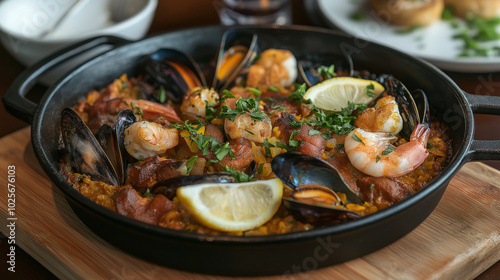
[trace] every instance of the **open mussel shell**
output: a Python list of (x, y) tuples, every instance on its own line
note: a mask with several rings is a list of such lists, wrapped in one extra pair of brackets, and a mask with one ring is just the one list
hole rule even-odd
[(342, 207), (321, 203), (312, 203), (306, 202), (292, 198), (283, 197), (283, 202), (284, 206), (290, 210), (292, 215), (298, 219), (304, 222), (319, 226), (322, 225), (329, 225), (342, 223), (348, 221), (357, 219), (361, 217), (360, 215), (354, 212), (349, 211)]
[(299, 72), (299, 82), (304, 82), (309, 87), (313, 86), (320, 82), (322, 78), (318, 70), (321, 66), (330, 67), (332, 64), (334, 67), (334, 71), (341, 74), (343, 76), (353, 76), (354, 71), (352, 59), (350, 55), (343, 51), (342, 54), (312, 54), (303, 59), (300, 59), (297, 64)]
[(217, 62), (212, 87), (217, 91), (221, 91), (229, 87), (240, 74), (241, 74), (251, 65), (257, 54), (257, 35), (239, 30), (228, 30), (223, 34), (221, 43), (218, 54)]
[(430, 112), (428, 100), (426, 95), (424, 91), (420, 89), (417, 89), (412, 92), (412, 96), (416, 104), (420, 118), (420, 123), (430, 123)]
[(275, 156), (271, 163), (272, 169), (276, 176), (282, 180), (283, 182), (294, 190), (300, 186), (312, 184), (326, 187), (335, 192), (345, 193), (348, 203), (361, 204), (363, 203), (359, 197), (339, 173), (335, 167), (323, 160), (315, 157), (293, 152), (288, 152), (286, 153)]
[(135, 114), (129, 109), (126, 109), (119, 112), (116, 119), (115, 130), (115, 135), (117, 147), (117, 152), (115, 156), (116, 160), (119, 164), (115, 167), (120, 170), (121, 174), (120, 180), (123, 185), (125, 183), (126, 175), (128, 167), (128, 153), (126, 150), (124, 143), (124, 133), (127, 128), (137, 121)]
[(159, 182), (151, 188), (150, 192), (156, 194), (164, 194), (167, 198), (172, 199), (176, 196), (177, 189), (180, 187), (205, 183), (235, 183), (235, 178), (228, 173), (208, 173), (206, 174), (196, 175), (182, 176), (173, 178)]
[(76, 112), (69, 108), (64, 108), (61, 114), (61, 130), (62, 136), (68, 156), (69, 162), (74, 170), (79, 173), (92, 176), (93, 180), (98, 181), (117, 186), (119, 185), (117, 173), (114, 169), (112, 164), (108, 157), (97, 140), (83, 121)]
[(391, 75), (384, 74), (377, 78), (377, 82), (381, 83), (385, 88), (385, 93), (395, 97), (395, 101), (398, 103), (399, 107), (400, 114), (403, 120), (403, 125), (402, 129), (399, 134), (408, 141), (413, 131), (420, 122), (421, 119), (418, 108), (414, 99), (412, 95), (406, 87), (402, 82), (396, 79)]
[[(346, 182), (335, 168), (327, 162), (318, 158), (294, 152), (289, 152), (275, 156), (271, 164), (274, 173), (279, 178), (287, 185), (293, 189), (292, 197), (283, 197), (283, 203), (297, 219), (315, 225), (326, 225), (335, 224), (359, 218), (359, 214), (347, 210), (338, 200), (337, 192), (346, 194), (347, 203), (364, 204), (358, 196)], [(326, 188), (337, 198), (335, 203), (323, 203), (315, 201), (300, 199), (298, 195), (305, 191), (311, 191), (311, 187), (313, 192)]]
[(148, 98), (158, 102), (161, 100), (158, 95), (161, 90), (165, 90), (166, 100), (170, 100), (175, 103), (180, 103), (187, 92), (194, 87), (206, 87), (206, 80), (198, 64), (188, 55), (177, 50), (171, 49), (161, 49), (150, 55), (143, 57), (141, 64), (143, 79), (144, 82), (152, 85), (156, 89), (158, 93)]

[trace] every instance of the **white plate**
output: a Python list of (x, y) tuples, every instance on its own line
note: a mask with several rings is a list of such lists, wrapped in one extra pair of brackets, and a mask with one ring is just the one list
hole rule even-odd
[[(450, 23), (443, 21), (439, 21), (427, 27), (421, 28), (405, 34), (398, 33), (395, 27), (386, 23), (372, 11), (367, 0), (343, 0), (339, 1), (327, 0), (318, 0), (318, 7), (319, 11), (329, 23), (345, 32), (360, 38), (368, 40), (394, 48), (407, 53), (424, 59), (432, 63), (441, 69), (462, 72), (487, 72), (500, 71), (500, 57), (458, 57), (463, 42), (452, 38), (459, 31), (451, 27)], [(359, 21), (351, 19), (352, 13), (360, 10), (364, 11), (365, 19)], [(496, 46), (500, 46), (500, 40), (491, 43)]]

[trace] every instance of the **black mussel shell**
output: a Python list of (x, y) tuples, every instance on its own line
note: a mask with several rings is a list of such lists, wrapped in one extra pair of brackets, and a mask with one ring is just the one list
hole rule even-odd
[(206, 174), (196, 175), (182, 176), (173, 178), (159, 182), (151, 188), (150, 192), (156, 194), (164, 194), (167, 198), (172, 199), (176, 196), (176, 192), (178, 188), (184, 186), (195, 185), (205, 183), (235, 183), (235, 178), (228, 173), (210, 173)]
[(426, 95), (424, 91), (420, 89), (415, 89), (412, 93), (413, 98), (416, 104), (420, 118), (420, 123), (430, 123), (430, 110), (428, 100)]
[(116, 119), (115, 131), (115, 135), (117, 147), (116, 161), (118, 162), (117, 169), (120, 169), (121, 175), (120, 179), (122, 184), (126, 183), (125, 182), (128, 165), (129, 160), (127, 159), (130, 157), (128, 153), (125, 148), (124, 141), (124, 133), (127, 128), (137, 121), (135, 114), (129, 109), (126, 109), (119, 112)]
[(399, 134), (408, 141), (412, 133), (421, 119), (416, 103), (412, 95), (406, 87), (402, 82), (396, 79), (391, 75), (384, 74), (377, 78), (377, 82), (381, 83), (385, 88), (385, 93), (395, 97), (395, 101), (398, 103), (399, 107), (400, 114), (403, 120), (403, 127)]
[(318, 226), (338, 224), (357, 219), (361, 217), (359, 214), (344, 209), (344, 208), (333, 206), (326, 204), (315, 204), (306, 202), (291, 198), (284, 197), (283, 202), (284, 206), (290, 210), (292, 215), (297, 219), (303, 222)]
[(313, 86), (320, 82), (321, 78), (318, 72), (318, 68), (322, 66), (329, 67), (333, 64), (335, 73), (340, 73), (344, 76), (353, 76), (354, 72), (352, 59), (350, 55), (344, 52), (341, 54), (311, 54), (304, 58), (299, 59), (298, 63), (299, 77), (299, 82), (304, 82), (309, 87)]
[(64, 108), (61, 114), (61, 130), (62, 136), (69, 159), (69, 163), (75, 171), (82, 174), (86, 174), (91, 176), (93, 180), (100, 181), (112, 185), (118, 186), (119, 184), (117, 175), (108, 157), (97, 140), (83, 121), (76, 112), (69, 108)]
[(289, 152), (275, 156), (271, 163), (272, 169), (276, 176), (282, 180), (285, 184), (294, 189), (302, 185), (313, 184), (320, 185), (329, 188), (335, 192), (345, 193), (348, 203), (363, 204), (361, 200), (339, 173), (335, 167), (323, 160), (315, 157), (294, 152)]
[(188, 55), (177, 50), (171, 49), (161, 49), (156, 52), (142, 58), (140, 63), (144, 82), (151, 85), (156, 89), (155, 94), (149, 89), (147, 94), (149, 94), (148, 99), (152, 99), (153, 101), (160, 102), (160, 92), (163, 91), (166, 96), (166, 100), (169, 100), (175, 103), (180, 103), (187, 92), (192, 88), (198, 86), (206, 86), (205, 78), (198, 64)]
[[(251, 64), (257, 55), (257, 35), (252, 33), (246, 32), (239, 30), (228, 30), (223, 34), (218, 53), (217, 64), (215, 70), (212, 86), (216, 91), (221, 91), (229, 87), (239, 75), (243, 73)], [(239, 52), (243, 52), (243, 58), (240, 63), (234, 66), (232, 70), (225, 78), (221, 79), (218, 78), (218, 74), (223, 65), (224, 58), (228, 53), (236, 50)]]

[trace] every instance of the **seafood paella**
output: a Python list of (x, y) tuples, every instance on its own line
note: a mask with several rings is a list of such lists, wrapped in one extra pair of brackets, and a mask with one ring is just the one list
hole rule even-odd
[(257, 49), (256, 36), (252, 34), (236, 34), (229, 32), (224, 35), (213, 69), (213, 80), (209, 86), (201, 68), (192, 58), (178, 50), (162, 49), (141, 59), (139, 76), (129, 78), (124, 74), (104, 88), (91, 91), (73, 107), (61, 111), (61, 171), (68, 182), (82, 194), (97, 203), (130, 218), (168, 228), (206, 234), (259, 235), (287, 233), (348, 222), (384, 209), (413, 195), (438, 176), (450, 160), (451, 142), (445, 124), (431, 116), (425, 93), (417, 89), (411, 91), (394, 76), (355, 70), (348, 55), (328, 57), (320, 61), (299, 60), (287, 49)]

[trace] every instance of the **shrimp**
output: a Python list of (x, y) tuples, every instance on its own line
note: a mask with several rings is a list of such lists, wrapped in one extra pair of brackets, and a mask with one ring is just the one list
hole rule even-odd
[(252, 87), (261, 87), (267, 90), (271, 86), (278, 88), (291, 86), (297, 77), (297, 61), (293, 54), (289, 50), (273, 49), (268, 49), (261, 53), (260, 58), (249, 68), (249, 72), (247, 78), (247, 86)]
[(267, 116), (262, 120), (258, 121), (252, 119), (249, 113), (244, 113), (246, 114), (237, 115), (233, 121), (226, 119), (224, 121), (224, 129), (231, 139), (236, 139), (241, 137), (258, 143), (263, 143), (266, 139), (271, 137), (272, 133), (272, 127), (270, 118)]
[(97, 102), (91, 107), (89, 111), (89, 115), (90, 119), (95, 118), (98, 114), (103, 113), (114, 115), (118, 114), (122, 110), (127, 109), (131, 109), (134, 113), (138, 113), (142, 114), (142, 119), (150, 121), (154, 121), (160, 116), (169, 121), (181, 121), (173, 107), (166, 105), (150, 101), (144, 100), (136, 100), (128, 98), (116, 98), (105, 101)]
[(206, 102), (208, 102), (208, 105), (212, 107), (219, 103), (219, 94), (215, 90), (206, 88), (196, 87), (189, 92), (184, 96), (180, 109), (184, 113), (189, 113), (201, 117), (206, 117)]
[(426, 148), (428, 137), (429, 139), (430, 131), (428, 124), (419, 124), (414, 130), (410, 138), (410, 141), (397, 147), (389, 146), (390, 142), (395, 141), (397, 137), (386, 136), (386, 133), (375, 133), (364, 131), (363, 129), (357, 128), (346, 137), (344, 145), (348, 158), (353, 166), (364, 173), (376, 177), (396, 177), (401, 176), (410, 172), (417, 168), (427, 157), (429, 153)]
[(355, 126), (369, 132), (383, 132), (388, 133), (395, 135), (400, 132), (403, 126), (403, 121), (399, 111), (398, 105), (393, 96), (386, 96), (377, 101), (375, 108), (370, 108), (363, 111), (356, 119), (354, 123)]
[(148, 157), (159, 155), (164, 153), (169, 149), (178, 145), (179, 141), (179, 133), (177, 129), (173, 128), (165, 128), (161, 125), (157, 123), (145, 121), (140, 122), (136, 122), (126, 129), (124, 133), (124, 142), (125, 148), (130, 155), (139, 160), (142, 160)]

